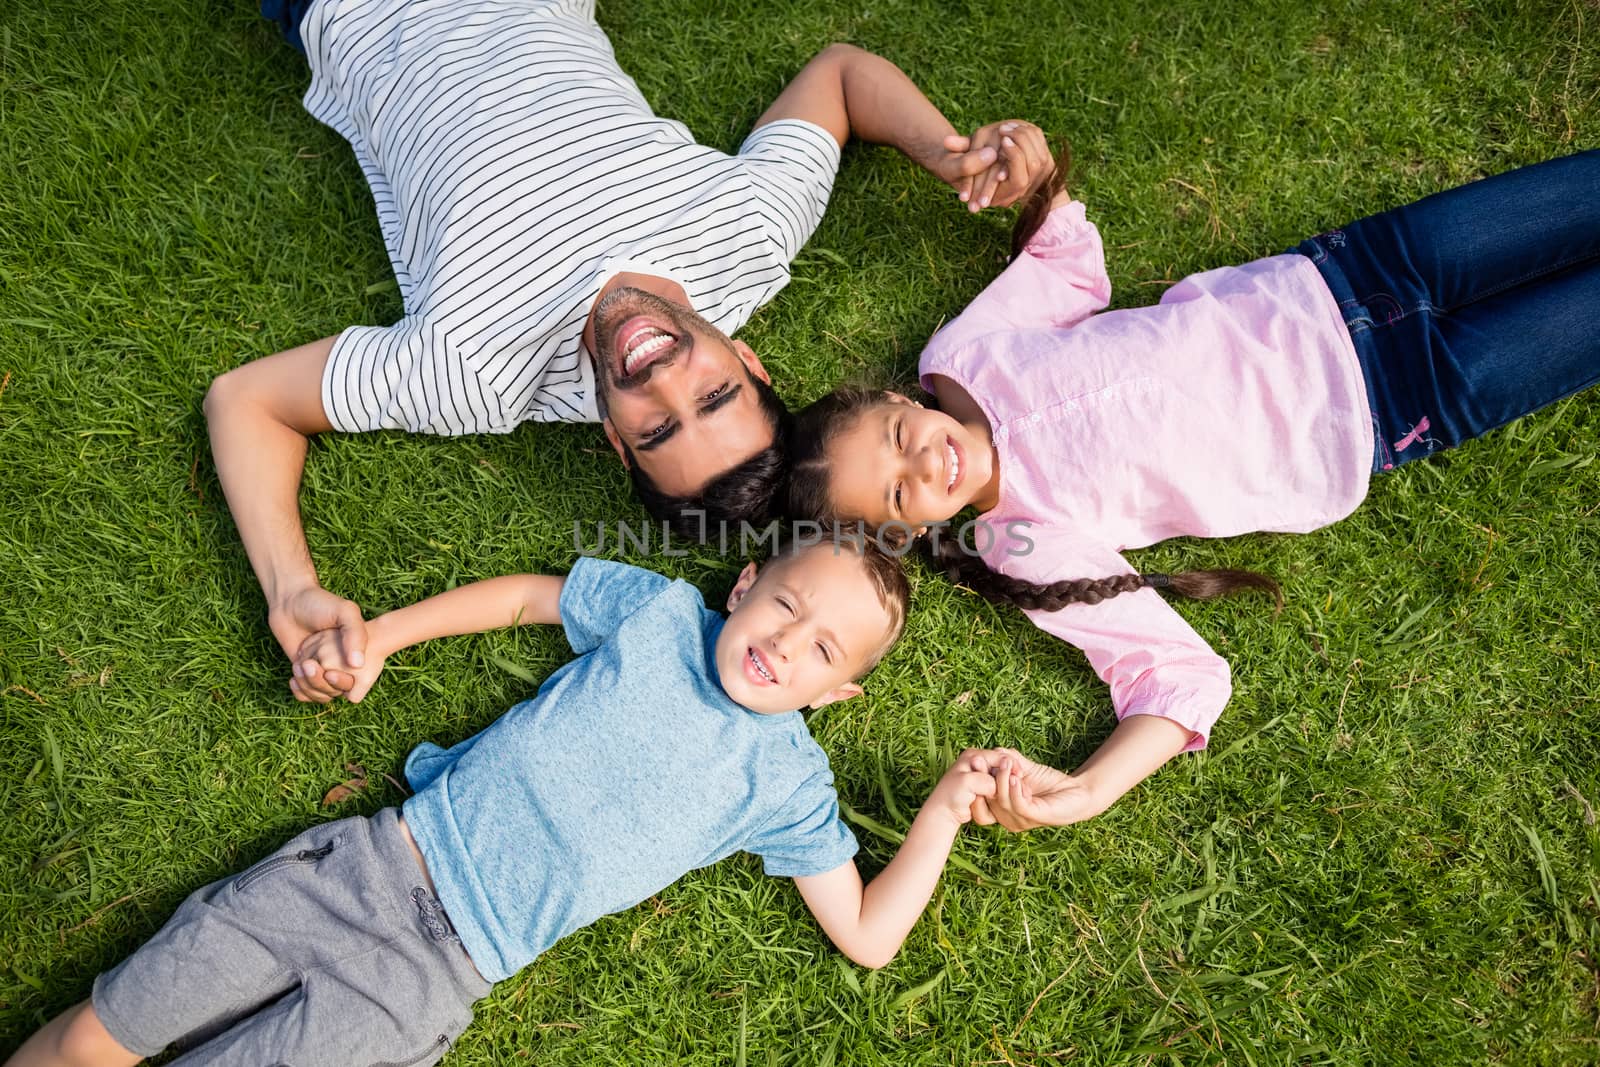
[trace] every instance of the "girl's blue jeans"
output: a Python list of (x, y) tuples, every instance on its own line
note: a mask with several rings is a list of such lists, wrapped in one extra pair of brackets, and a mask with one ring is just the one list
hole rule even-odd
[(1384, 470), (1458, 444), (1600, 381), (1600, 149), (1511, 171), (1372, 216), (1306, 241), (1292, 249), (1313, 259), (1337, 301), (1358, 354), (1370, 398), (1376, 439), (1374, 471)]
[(278, 25), (288, 42), (304, 56), (305, 48), (300, 33), (300, 24), (312, 0), (261, 0), (260, 9), (262, 15)]

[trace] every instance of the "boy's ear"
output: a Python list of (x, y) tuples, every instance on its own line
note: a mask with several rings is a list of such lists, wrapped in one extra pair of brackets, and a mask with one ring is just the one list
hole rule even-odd
[(810, 706), (815, 709), (837, 702), (861, 695), (864, 691), (860, 685), (855, 683), (846, 683), (829, 691), (811, 702)]
[(758, 575), (758, 568), (754, 562), (749, 562), (741, 572), (727, 599), (726, 611), (733, 612), (754, 584)]

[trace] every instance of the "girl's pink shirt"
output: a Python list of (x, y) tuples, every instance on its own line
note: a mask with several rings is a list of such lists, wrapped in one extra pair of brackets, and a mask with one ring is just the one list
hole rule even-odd
[[(1168, 289), (1156, 306), (1107, 311), (1111, 290), (1099, 234), (1075, 200), (1053, 211), (1024, 251), (963, 313), (932, 338), (919, 360), (923, 386), (932, 392), (934, 374), (946, 376), (965, 389), (988, 416), (999, 457), (1000, 501), (982, 517), (994, 535), (976, 534), (985, 562), (1005, 574), (1040, 582), (1130, 573), (1121, 552), (1177, 536), (1222, 537), (1253, 531), (1308, 531), (1348, 515), (1366, 495), (1374, 443), (1367, 397), (1356, 354), (1333, 297), (1310, 260), (1292, 253), (1193, 275)], [(1117, 715), (1152, 714), (1173, 719), (1193, 732), (1189, 749), (1201, 749), (1232, 692), (1228, 664), (1152, 589), (1100, 602), (1027, 613), (1037, 626), (1079, 647), (1109, 688)]]

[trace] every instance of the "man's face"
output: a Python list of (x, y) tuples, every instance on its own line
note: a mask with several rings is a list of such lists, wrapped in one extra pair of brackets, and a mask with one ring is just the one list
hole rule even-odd
[(748, 346), (727, 337), (706, 320), (686, 308), (639, 289), (620, 287), (606, 294), (595, 310), (593, 359), (604, 426), (611, 443), (626, 462), (625, 448), (662, 492), (676, 496), (696, 496), (711, 479), (773, 444), (774, 430), (762, 412), (749, 376), (768, 382), (768, 375)]
[(728, 599), (729, 616), (716, 642), (715, 659), (722, 688), (733, 700), (754, 712), (777, 713), (807, 706), (817, 707), (859, 694), (863, 690), (851, 680), (860, 676), (887, 640), (892, 622), (861, 559), (852, 552), (824, 543), (770, 561), (758, 571), (753, 563), (746, 568)]

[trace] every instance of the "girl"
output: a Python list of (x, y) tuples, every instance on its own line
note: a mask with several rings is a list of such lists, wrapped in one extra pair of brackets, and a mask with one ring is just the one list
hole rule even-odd
[[(1600, 151), (1589, 151), (1470, 184), (1309, 239), (1289, 253), (1194, 275), (1171, 287), (1156, 306), (1104, 312), (1110, 293), (1099, 234), (1062, 185), (1063, 158), (1019, 219), (1009, 268), (928, 344), (920, 359), (921, 380), (937, 409), (892, 393), (834, 392), (797, 415), (786, 504), (794, 515), (893, 524), (917, 534), (948, 576), (996, 602), (1020, 606), (1039, 627), (1081, 648), (1110, 691), (1119, 724), (1102, 747), (1071, 777), (1011, 753), (992, 811), (1011, 830), (1091, 818), (1179, 751), (1202, 748), (1231, 691), (1228, 667), (1155, 591), (1206, 597), (1250, 585), (1277, 593), (1271, 580), (1245, 572), (1134, 573), (1119, 553), (1176, 536), (1220, 537), (1252, 531), (1309, 531), (1348, 515), (1367, 493), (1369, 476), (1465, 441), (1594, 383), (1600, 375)], [(1008, 153), (1038, 154), (1043, 136), (1018, 125)], [(970, 505), (982, 512), (963, 543), (948, 521)]]

